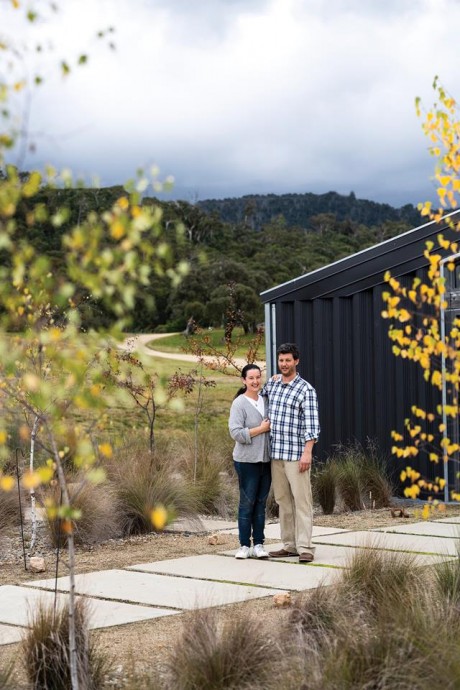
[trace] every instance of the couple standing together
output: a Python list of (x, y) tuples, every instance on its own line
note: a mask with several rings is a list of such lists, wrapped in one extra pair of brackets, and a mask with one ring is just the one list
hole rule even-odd
[[(235, 557), (243, 559), (252, 555), (258, 558), (280, 558), (299, 555), (299, 562), (311, 562), (314, 558), (314, 549), (311, 543), (313, 520), (313, 506), (310, 473), (313, 447), (320, 433), (316, 390), (297, 373), (299, 358), (298, 346), (288, 342), (277, 349), (277, 360), (280, 376), (268, 380), (261, 391), (261, 370), (257, 365), (249, 364), (242, 369), (243, 387), (238, 392), (232, 404), (229, 421), (229, 432), (235, 443), (233, 458), (239, 482), (240, 494), (238, 521), (240, 546)], [(264, 548), (265, 506), (271, 483), (273, 481), (274, 496), (279, 508), (282, 549), (268, 553)], [(251, 537), (253, 546), (251, 555)]]

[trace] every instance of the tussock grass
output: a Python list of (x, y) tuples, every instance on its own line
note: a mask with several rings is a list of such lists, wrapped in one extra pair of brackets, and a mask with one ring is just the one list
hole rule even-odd
[(459, 555), (453, 560), (443, 562), (437, 565), (435, 569), (435, 582), (437, 593), (441, 600), (446, 601), (453, 606), (458, 608), (460, 616), (460, 552)]
[[(68, 606), (57, 607), (56, 616), (52, 607), (41, 603), (36, 608), (22, 643), (22, 657), (28, 679), (31, 687), (37, 690), (68, 690), (71, 686), (69, 650), (69, 629)], [(83, 599), (78, 599), (75, 609), (76, 643), (78, 658), (78, 673), (80, 686), (86, 690), (97, 690), (103, 687), (110, 665), (108, 657), (97, 645), (96, 638), (88, 631), (88, 603)]]
[(217, 515), (226, 518), (235, 517), (238, 503), (238, 482), (233, 468), (232, 453), (233, 443), (229, 436), (203, 429), (196, 440), (193, 433), (184, 434), (174, 448), (177, 470), (191, 486), (194, 486), (199, 498), (199, 509), (201, 513)]
[(312, 488), (314, 500), (320, 504), (324, 514), (332, 514), (336, 503), (338, 465), (336, 461), (332, 459), (328, 459), (327, 461), (313, 467), (312, 480)]
[[(84, 545), (99, 543), (121, 535), (119, 500), (114, 485), (110, 482), (94, 485), (83, 478), (76, 476), (69, 482), (68, 489), (72, 507), (80, 511), (81, 515), (77, 520), (73, 521), (73, 526), (75, 543)], [(65, 546), (67, 541), (66, 533), (62, 528), (62, 522), (58, 518), (48, 517), (47, 522), (50, 537), (54, 546)], [(60, 491), (58, 487), (49, 487), (42, 493), (42, 500), (51, 499), (54, 505), (60, 505)]]
[(142, 534), (154, 531), (150, 516), (153, 509), (160, 505), (167, 509), (169, 520), (179, 517), (196, 517), (200, 507), (200, 499), (196, 488), (176, 475), (173, 459), (169, 455), (161, 456), (158, 451), (152, 455), (145, 446), (130, 445), (117, 450), (114, 459), (108, 467), (109, 475), (116, 489), (120, 524), (123, 535)]
[(247, 688), (265, 690), (274, 686), (273, 682), (280, 659), (280, 650), (261, 622), (255, 616), (233, 615), (220, 620), (217, 611), (210, 609), (196, 610), (185, 623), (181, 637), (171, 651), (168, 662), (173, 687), (177, 690), (216, 690), (234, 688), (242, 689)]
[(364, 508), (363, 496), (364, 488), (363, 476), (361, 459), (350, 452), (346, 452), (337, 463), (337, 481), (339, 492), (345, 508), (351, 511), (358, 511)]
[(376, 612), (379, 616), (384, 612), (389, 615), (394, 615), (389, 609), (393, 604), (397, 610), (405, 599), (415, 594), (418, 587), (417, 570), (415, 563), (415, 556), (408, 553), (387, 551), (368, 548), (355, 550), (343, 573), (340, 586), (344, 597), (351, 596), (355, 599), (359, 597), (368, 610)]
[(290, 614), (284, 638), (286, 654), (291, 650), (291, 677), (288, 684), (281, 682), (278, 688), (301, 687), (305, 690), (395, 690), (426, 690), (440, 686), (457, 689), (460, 676), (460, 609), (453, 604), (450, 586), (439, 589), (433, 582), (433, 570), (429, 568), (416, 568), (412, 556), (407, 554), (360, 549), (350, 561), (340, 580), (336, 585), (321, 588), (298, 597)]
[(336, 468), (336, 480), (338, 492), (345, 508), (352, 511), (358, 511), (366, 507), (373, 508), (386, 507), (390, 505), (394, 489), (386, 464), (379, 455), (375, 445), (369, 440), (365, 449), (359, 442), (346, 446), (339, 446), (330, 461)]

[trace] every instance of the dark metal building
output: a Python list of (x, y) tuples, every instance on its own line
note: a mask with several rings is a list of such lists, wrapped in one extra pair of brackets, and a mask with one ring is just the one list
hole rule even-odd
[[(383, 278), (386, 270), (409, 286), (416, 275), (426, 282), (428, 261), (423, 255), (428, 239), (435, 244), (432, 251), (446, 256), (446, 252), (439, 248), (438, 234), (452, 239), (453, 233), (444, 225), (431, 222), (264, 292), (261, 296), (265, 306), (265, 321), (268, 376), (276, 371), (276, 348), (283, 342), (297, 342), (301, 353), (299, 373), (315, 387), (318, 394), (322, 432), (316, 448), (316, 457), (323, 459), (333, 452), (335, 446), (357, 441), (364, 445), (370, 439), (377, 443), (379, 450), (390, 460), (393, 430), (401, 431), (413, 405), (431, 412), (441, 401), (441, 394), (424, 380), (419, 366), (394, 355), (388, 333), (389, 322), (380, 316), (384, 306), (381, 293), (389, 289)], [(446, 273), (448, 296), (447, 320), (460, 313), (460, 256), (456, 258), (459, 263), (455, 271)], [(430, 462), (425, 453), (410, 461), (398, 462), (392, 457), (390, 466), (397, 471), (407, 464), (418, 468), (426, 477), (442, 476), (444, 468)], [(458, 486), (455, 468), (446, 469), (444, 475), (451, 489)], [(449, 430), (450, 438), (458, 440), (458, 420)]]

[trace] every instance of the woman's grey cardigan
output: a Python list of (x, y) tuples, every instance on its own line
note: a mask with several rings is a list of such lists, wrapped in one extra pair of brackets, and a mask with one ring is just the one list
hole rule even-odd
[[(233, 452), (233, 460), (240, 462), (247, 462), (251, 463), (262, 462), (269, 462), (270, 458), (269, 451), (269, 432), (259, 434), (251, 438), (249, 433), (249, 429), (260, 426), (263, 418), (259, 411), (245, 395), (241, 393), (233, 402), (231, 407), (228, 425), (231, 437), (236, 442)], [(268, 409), (268, 399), (264, 397), (265, 409), (265, 414), (267, 414)]]

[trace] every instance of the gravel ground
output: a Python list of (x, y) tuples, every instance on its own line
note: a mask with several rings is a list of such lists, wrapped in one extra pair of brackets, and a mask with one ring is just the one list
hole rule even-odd
[[(77, 573), (116, 568), (121, 568), (141, 562), (166, 559), (198, 554), (213, 553), (233, 548), (239, 544), (236, 536), (224, 535), (224, 543), (214, 546), (208, 544), (209, 533), (192, 534), (188, 533), (166, 533), (111, 540), (95, 546), (77, 548)], [(102, 647), (115, 662), (116, 673), (111, 681), (111, 687), (122, 687), (121, 680), (127, 671), (133, 667), (138, 671), (155, 666), (160, 669), (172, 644), (179, 636), (191, 613), (187, 612), (176, 616), (101, 630), (95, 632)], [(408, 523), (421, 520), (420, 506), (404, 503), (409, 518), (393, 518), (389, 509), (369, 510), (350, 513), (344, 512), (327, 516), (319, 512), (315, 513), (315, 524), (357, 530), (369, 529), (375, 527)], [(0, 538), (0, 584), (17, 584), (44, 576), (25, 571), (21, 536), (19, 529)], [(286, 614), (284, 609), (275, 608), (272, 601), (267, 599), (224, 607), (223, 615), (234, 615), (244, 610), (245, 615), (253, 612), (263, 620), (268, 620), (271, 625), (280, 625)], [(15, 688), (25, 687), (24, 673), (18, 658), (18, 644), (0, 647), (0, 669), (10, 661), (16, 661), (14, 675)], [(49, 578), (55, 573), (55, 552), (49, 543), (45, 527), (41, 524), (34, 554), (45, 557)], [(460, 515), (460, 506), (447, 506), (447, 515)], [(59, 575), (67, 575), (64, 552), (59, 568)]]

